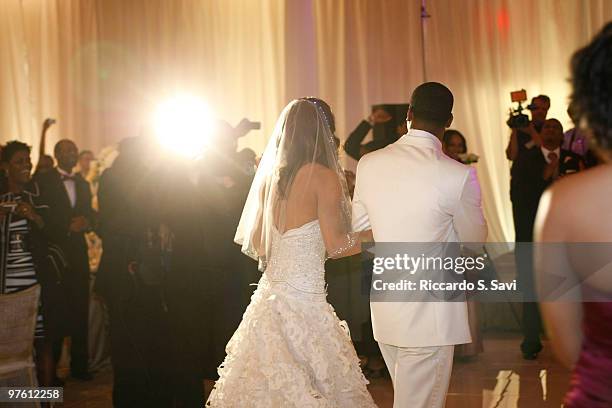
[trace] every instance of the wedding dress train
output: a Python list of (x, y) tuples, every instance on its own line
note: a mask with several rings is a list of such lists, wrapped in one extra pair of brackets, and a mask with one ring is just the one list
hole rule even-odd
[(227, 357), (219, 369), (220, 377), (207, 402), (208, 407), (238, 408), (255, 407), (335, 407), (376, 407), (366, 387), (367, 382), (359, 366), (359, 362), (345, 324), (338, 319), (332, 306), (326, 301), (324, 268), (325, 249), (318, 220), (314, 220), (301, 226), (282, 233), (273, 229), (271, 258), (239, 326), (226, 347)]

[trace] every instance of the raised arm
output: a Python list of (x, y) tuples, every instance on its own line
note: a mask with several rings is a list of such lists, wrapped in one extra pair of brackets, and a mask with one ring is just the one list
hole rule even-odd
[(357, 127), (348, 137), (344, 145), (344, 149), (347, 154), (355, 160), (359, 160), (361, 156), (361, 146), (363, 141), (369, 132), (372, 127), (370, 123), (364, 120)]
[(47, 118), (43, 123), (42, 127), (40, 140), (39, 147), (39, 158), (44, 156), (46, 153), (45, 144), (46, 146), (46, 133), (49, 128), (55, 123), (55, 119)]

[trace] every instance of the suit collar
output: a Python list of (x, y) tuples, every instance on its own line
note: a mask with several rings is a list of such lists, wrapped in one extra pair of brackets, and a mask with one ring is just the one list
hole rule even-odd
[(398, 140), (398, 143), (417, 145), (425, 147), (429, 147), (436, 150), (441, 151), (442, 147), (441, 141), (434, 135), (428, 132), (422, 130), (416, 129), (409, 129), (407, 133)]
[(62, 176), (75, 177), (78, 175), (80, 175), (80, 173), (74, 171), (74, 168), (71, 173), (69, 173), (58, 167), (56, 167), (56, 169), (59, 175)]

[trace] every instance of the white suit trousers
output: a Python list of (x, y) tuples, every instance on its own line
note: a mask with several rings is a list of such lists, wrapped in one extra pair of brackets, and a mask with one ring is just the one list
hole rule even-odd
[(378, 342), (393, 382), (394, 390), (394, 403), (393, 408), (440, 408), (444, 407), (452, 369), (454, 346), (410, 347), (398, 347)]

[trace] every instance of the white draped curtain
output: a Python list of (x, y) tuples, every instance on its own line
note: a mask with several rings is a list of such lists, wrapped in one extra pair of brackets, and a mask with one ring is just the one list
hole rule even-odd
[[(122, 138), (140, 133), (156, 103), (176, 91), (188, 91), (207, 100), (218, 116), (234, 124), (243, 117), (262, 121), (262, 130), (250, 133), (241, 143), (260, 152), (282, 107), (292, 98), (316, 94), (329, 102), (336, 115), (338, 135), (342, 140), (369, 113), (371, 104), (407, 102), (413, 88), (424, 80), (420, 0), (0, 0), (0, 140), (21, 139), (37, 148), (41, 122), (47, 117), (55, 117), (59, 123), (50, 131), (47, 151), (58, 138), (72, 138), (82, 148), (99, 149)], [(467, 137), (469, 150), (482, 157), (477, 165), (491, 241), (508, 241), (513, 239), (509, 186), (509, 164), (503, 155), (509, 132), (505, 125), (511, 90), (525, 88), (530, 96), (545, 92), (553, 99), (549, 116), (559, 118), (567, 128), (568, 62), (574, 50), (587, 42), (612, 15), (611, 0), (428, 0), (424, 38), (427, 79), (446, 83), (456, 96), (454, 127)], [(345, 158), (348, 167), (355, 164)]]

